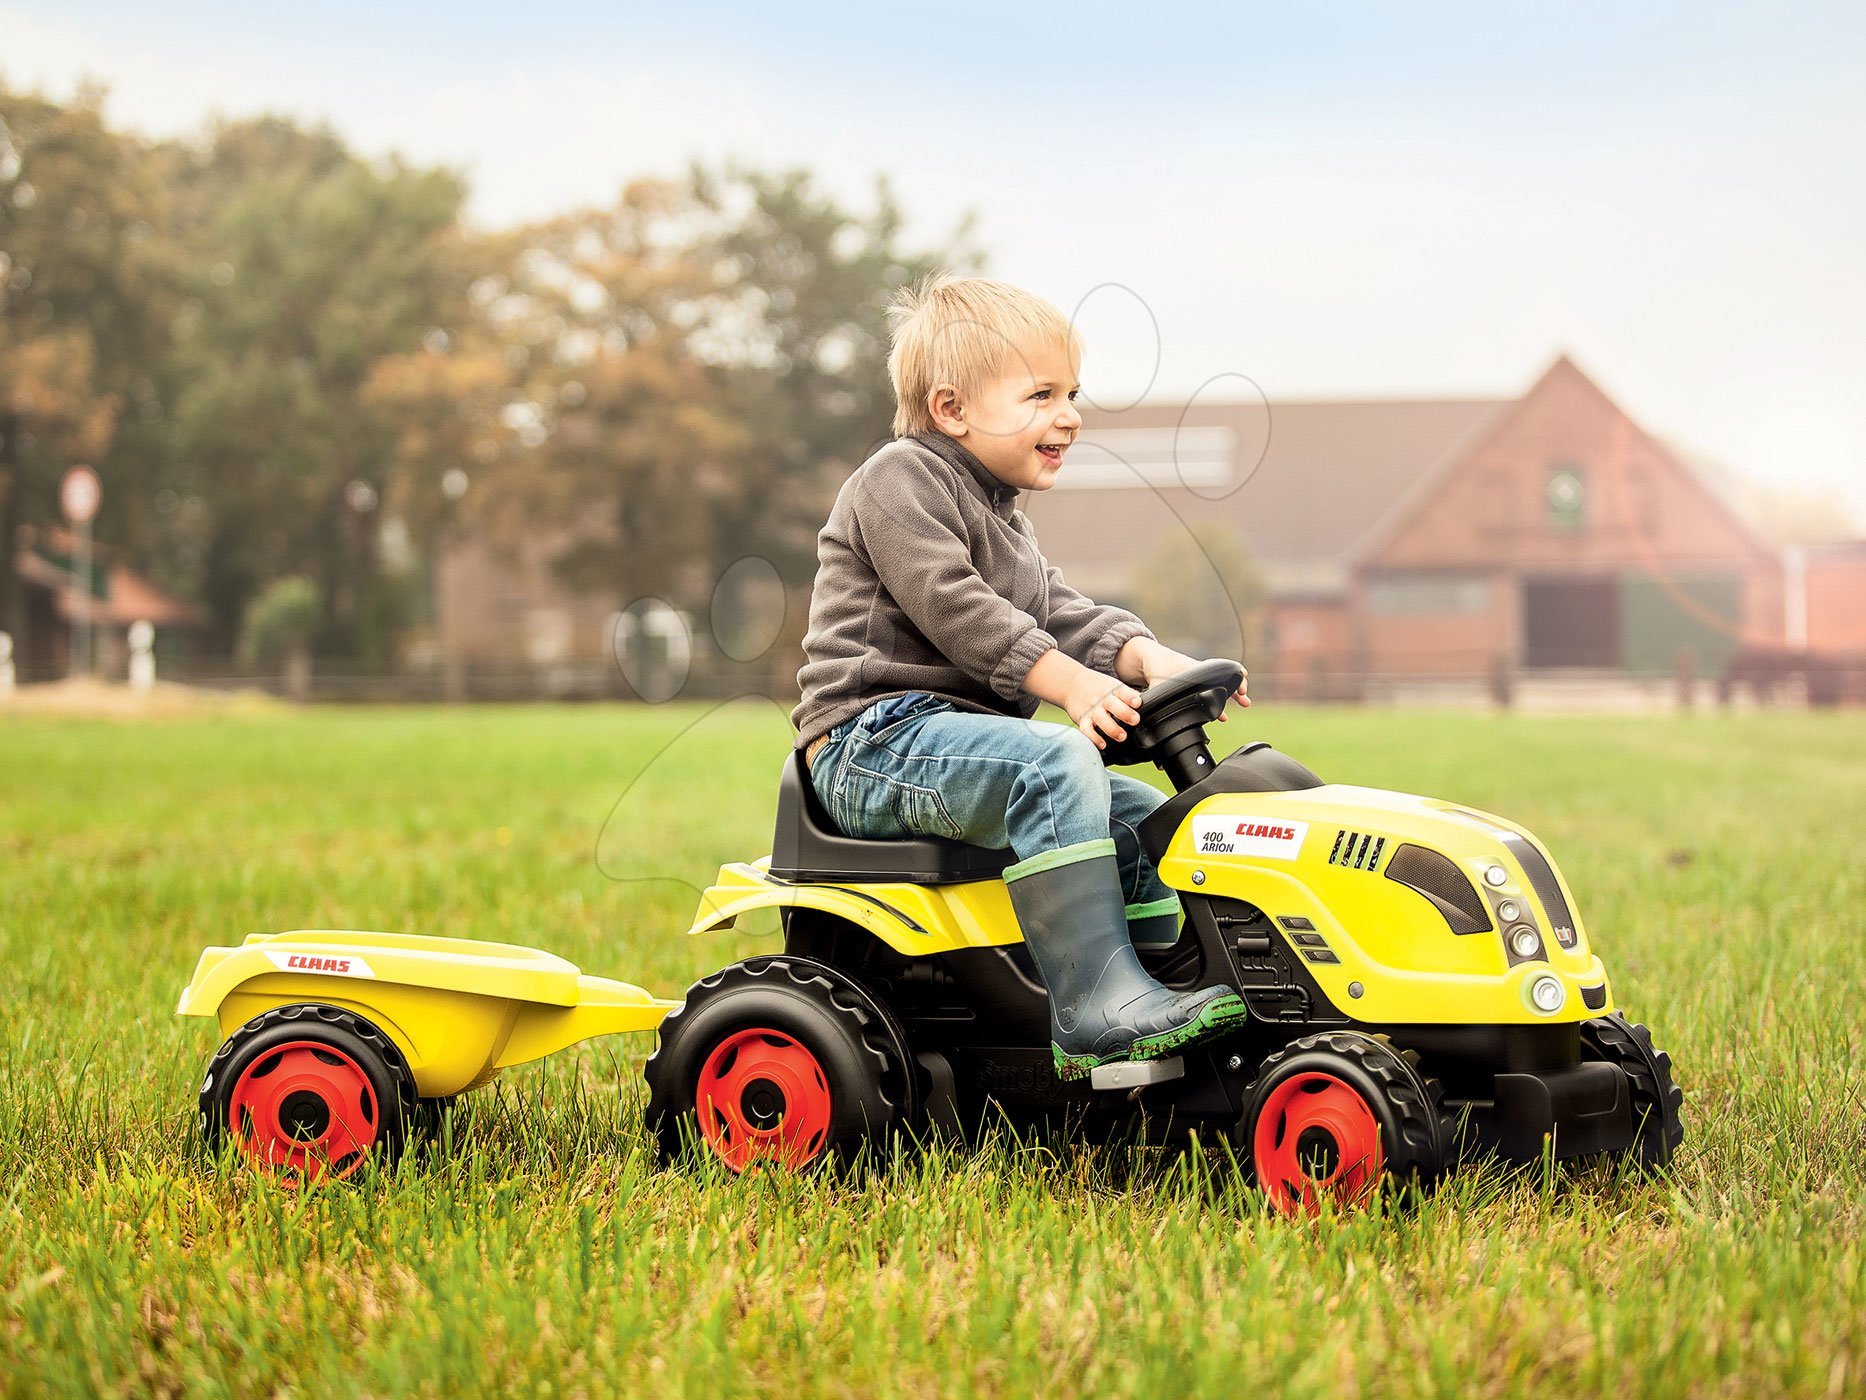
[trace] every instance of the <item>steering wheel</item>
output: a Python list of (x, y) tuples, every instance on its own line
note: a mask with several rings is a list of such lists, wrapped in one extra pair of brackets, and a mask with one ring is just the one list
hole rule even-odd
[(1239, 662), (1220, 658), (1201, 662), (1146, 689), (1136, 707), (1141, 719), (1124, 727), (1127, 732), (1125, 740), (1108, 739), (1100, 754), (1106, 766), (1127, 766), (1152, 761), (1165, 768), (1168, 760), (1190, 745), (1203, 745), (1203, 727), (1221, 716), (1230, 697), (1244, 681), (1245, 669)]

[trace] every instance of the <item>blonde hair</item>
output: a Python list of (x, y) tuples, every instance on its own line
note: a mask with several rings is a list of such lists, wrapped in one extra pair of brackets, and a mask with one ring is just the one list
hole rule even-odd
[(892, 330), (888, 369), (897, 404), (893, 427), (896, 436), (926, 433), (935, 429), (927, 399), (940, 384), (951, 384), (962, 399), (969, 398), (1004, 371), (1008, 359), (1023, 345), (1053, 343), (1065, 347), (1075, 361), (1081, 357), (1081, 341), (1067, 319), (1046, 300), (1000, 281), (939, 271), (928, 274), (916, 286), (900, 288), (887, 311)]

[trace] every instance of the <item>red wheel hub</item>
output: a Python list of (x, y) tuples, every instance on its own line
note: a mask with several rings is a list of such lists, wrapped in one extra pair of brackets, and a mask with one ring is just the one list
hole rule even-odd
[(264, 1051), (240, 1076), (229, 1098), (228, 1128), (244, 1152), (260, 1166), (310, 1182), (327, 1174), (341, 1178), (354, 1173), (378, 1138), (380, 1115), (375, 1089), (366, 1073), (352, 1057), (326, 1043), (305, 1039)]
[(700, 1071), (696, 1093), (696, 1113), (701, 1134), (713, 1151), (736, 1173), (763, 1159), (796, 1170), (816, 1159), (824, 1148), (831, 1122), (832, 1097), (821, 1067), (813, 1053), (794, 1038), (773, 1029), (756, 1028), (739, 1031), (719, 1043), (708, 1055)]
[(1253, 1130), (1253, 1158), (1258, 1180), (1274, 1207), (1283, 1214), (1315, 1213), (1324, 1194), (1347, 1206), (1362, 1205), (1377, 1185), (1385, 1166), (1376, 1116), (1362, 1094), (1343, 1081), (1324, 1072), (1295, 1073), (1271, 1090)]

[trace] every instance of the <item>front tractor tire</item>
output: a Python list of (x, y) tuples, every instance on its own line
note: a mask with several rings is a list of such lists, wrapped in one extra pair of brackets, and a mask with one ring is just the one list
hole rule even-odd
[(863, 986), (834, 967), (795, 955), (770, 955), (737, 962), (695, 983), (684, 1003), (666, 1018), (645, 1070), (649, 1093), (646, 1119), (664, 1164), (676, 1160), (695, 1143), (736, 1173), (764, 1163), (801, 1173), (833, 1160), (847, 1161), (909, 1121), (915, 1109), (915, 1067), (897, 1020)]
[(1650, 1030), (1616, 1012), (1581, 1024), (1581, 1059), (1614, 1064), (1626, 1075), (1635, 1136), (1630, 1152), (1642, 1172), (1653, 1173), (1667, 1166), (1683, 1140), (1682, 1091), (1673, 1081), (1669, 1054), (1655, 1045)]
[(230, 1139), (251, 1164), (291, 1186), (354, 1177), (372, 1157), (380, 1164), (391, 1162), (405, 1144), (416, 1110), (417, 1086), (400, 1051), (375, 1025), (351, 1012), (324, 1004), (308, 1003), (274, 1008), (244, 1024), (223, 1042), (209, 1064), (199, 1095), (199, 1124), (204, 1142), (214, 1151)]
[(1440, 1085), (1421, 1072), (1417, 1052), (1396, 1050), (1385, 1038), (1350, 1032), (1330, 1032), (1300, 1038), (1263, 1062), (1238, 1130), (1258, 1183), (1274, 1210), (1285, 1215), (1314, 1214), (1326, 1197), (1342, 1208), (1362, 1208), (1385, 1181), (1432, 1180), (1444, 1170), (1454, 1149), (1454, 1125), (1444, 1110)]

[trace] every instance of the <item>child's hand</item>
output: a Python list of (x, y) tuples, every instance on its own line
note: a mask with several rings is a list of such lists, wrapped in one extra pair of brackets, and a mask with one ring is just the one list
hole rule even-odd
[[(1234, 700), (1242, 707), (1249, 707), (1252, 702), (1247, 692), (1248, 682), (1248, 673), (1247, 668), (1237, 689), (1230, 698)], [(1219, 721), (1228, 721), (1229, 715), (1228, 710), (1220, 712)]]
[[(1143, 679), (1149, 687), (1199, 663), (1196, 659), (1158, 645), (1142, 654)], [(1242, 707), (1249, 707), (1252, 702), (1247, 692), (1249, 671), (1245, 670), (1244, 677), (1231, 697)], [(1218, 718), (1222, 721), (1228, 721), (1228, 711), (1222, 711)]]
[(1106, 748), (1105, 735), (1118, 741), (1127, 737), (1125, 725), (1138, 722), (1140, 716), (1136, 708), (1140, 698), (1139, 692), (1123, 683), (1085, 669), (1080, 687), (1071, 693), (1065, 709), (1078, 729), (1085, 734), (1100, 748)]
[(1147, 646), (1141, 653), (1141, 668), (1143, 684), (1150, 687), (1197, 664), (1198, 660), (1160, 644), (1154, 643)]

